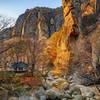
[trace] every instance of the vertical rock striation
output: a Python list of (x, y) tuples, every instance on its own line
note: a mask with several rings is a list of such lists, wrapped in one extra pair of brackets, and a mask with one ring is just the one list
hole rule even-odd
[[(77, 77), (81, 79), (80, 84), (86, 84), (85, 81), (86, 81), (84, 77), (88, 74), (91, 76), (88, 78), (93, 78), (91, 75), (93, 70), (92, 63), (92, 46), (90, 40), (90, 36), (88, 36), (88, 34), (90, 35), (93, 31), (95, 28), (94, 23), (97, 23), (96, 11), (97, 9), (98, 8), (96, 3), (98, 0), (62, 0), (63, 9), (64, 23), (61, 28), (60, 31), (56, 32), (52, 35), (48, 41), (48, 46), (46, 49), (46, 51), (49, 57), (54, 68), (53, 69), (53, 74), (56, 75), (56, 74), (60, 76), (65, 75), (68, 71), (71, 67), (72, 68), (71, 71), (73, 73), (78, 73)], [(99, 13), (98, 14), (99, 16)], [(70, 65), (70, 68), (69, 67)], [(90, 83), (91, 85), (91, 82)]]
[(80, 27), (79, 25), (81, 24), (79, 24), (81, 20), (79, 17), (80, 15), (80, 11), (78, 14), (79, 14), (77, 19), (77, 14), (77, 13), (74, 12), (80, 8), (77, 7), (80, 7), (78, 3), (76, 5), (74, 2), (65, 0), (62, 0), (63, 7), (64, 23), (61, 28), (60, 31), (57, 32), (53, 34), (49, 40), (48, 41), (47, 53), (48, 53), (54, 66), (53, 73), (56, 74), (60, 75), (64, 74), (65, 75), (67, 70), (68, 70), (69, 63), (70, 59), (69, 42), (69, 40), (71, 35), (75, 36), (79, 34), (79, 33), (75, 31), (81, 28)]

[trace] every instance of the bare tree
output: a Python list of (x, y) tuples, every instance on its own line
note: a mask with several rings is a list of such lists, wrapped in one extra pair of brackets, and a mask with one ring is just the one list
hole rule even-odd
[(12, 26), (14, 26), (12, 25), (16, 22), (15, 21), (13, 18), (4, 16), (2, 15), (0, 15), (0, 31), (1, 31), (6, 28)]

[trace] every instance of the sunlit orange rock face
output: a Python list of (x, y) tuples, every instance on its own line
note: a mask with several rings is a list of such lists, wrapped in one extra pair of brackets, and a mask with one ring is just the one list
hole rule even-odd
[(54, 67), (53, 71), (52, 71), (54, 75), (64, 75), (68, 72), (69, 66), (70, 57), (69, 42), (68, 44), (70, 35), (77, 35), (75, 34), (74, 33), (74, 28), (73, 26), (75, 25), (75, 21), (73, 17), (72, 10), (73, 9), (70, 2), (69, 1), (67, 2), (66, 0), (62, 0), (63, 7), (64, 23), (60, 30), (60, 31), (54, 33), (48, 41), (48, 47), (46, 49), (47, 53), (50, 57), (52, 64), (53, 62)]
[(64, 73), (65, 71), (66, 73), (69, 65), (68, 62), (69, 64), (70, 53), (68, 47), (68, 42), (67, 44), (68, 40), (67, 42), (68, 38), (68, 35), (65, 35), (65, 39), (63, 36), (62, 38), (63, 32), (62, 30), (59, 32), (54, 33), (50, 39), (48, 41), (48, 47), (46, 49), (48, 54), (50, 58), (52, 63), (53, 63), (54, 67), (52, 72), (56, 75), (61, 75), (62, 71)]
[(90, 0), (91, 3), (96, 3), (96, 0)]
[[(79, 59), (80, 59), (82, 60), (82, 63), (86, 61), (83, 61), (83, 59), (89, 58), (89, 62), (90, 62), (91, 58), (91, 54), (89, 51), (89, 57), (88, 56), (84, 57), (84, 55), (82, 59), (81, 58), (81, 54), (85, 53), (85, 46), (89, 40), (88, 39), (83, 37), (83, 36), (78, 38), (78, 40), (75, 40), (75, 37), (79, 35), (81, 33), (82, 35), (81, 24), (82, 26), (81, 20), (83, 16), (87, 16), (95, 13), (96, 9), (96, 0), (90, 0), (87, 4), (87, 1), (80, 4), (80, 2), (76, 0), (62, 0), (62, 6), (63, 10), (64, 22), (60, 30), (61, 31), (56, 32), (52, 35), (48, 41), (48, 47), (46, 49), (48, 56), (49, 54), (50, 59), (54, 66), (54, 68), (52, 72), (56, 75), (61, 75), (67, 73), (69, 69), (70, 63), (71, 59), (72, 61), (72, 55), (74, 60)], [(73, 36), (74, 38), (74, 39), (72, 38)], [(89, 64), (87, 65), (91, 66)], [(75, 62), (77, 62), (76, 60)]]
[(86, 10), (84, 13), (84, 15), (88, 15), (93, 14), (95, 10), (90, 6), (88, 5), (85, 10)]
[(96, 11), (96, 0), (91, 0), (87, 3), (83, 3), (82, 6), (84, 7), (83, 10), (84, 10), (82, 15), (85, 16), (92, 14), (94, 14)]

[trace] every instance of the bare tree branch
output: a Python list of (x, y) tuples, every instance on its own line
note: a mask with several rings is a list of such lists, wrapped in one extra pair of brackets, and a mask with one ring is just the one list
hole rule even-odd
[(13, 18), (9, 17), (9, 18), (5, 16), (1, 15), (0, 16), (0, 31), (1, 31), (6, 28), (14, 25), (12, 24), (15, 22)]

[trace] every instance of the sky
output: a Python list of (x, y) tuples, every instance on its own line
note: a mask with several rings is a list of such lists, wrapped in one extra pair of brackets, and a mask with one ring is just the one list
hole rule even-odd
[(16, 18), (21, 14), (25, 12), (26, 8), (27, 9), (33, 8), (38, 6), (39, 7), (49, 7), (54, 8), (62, 6), (61, 5), (61, 0), (0, 0), (0, 14), (11, 17)]

